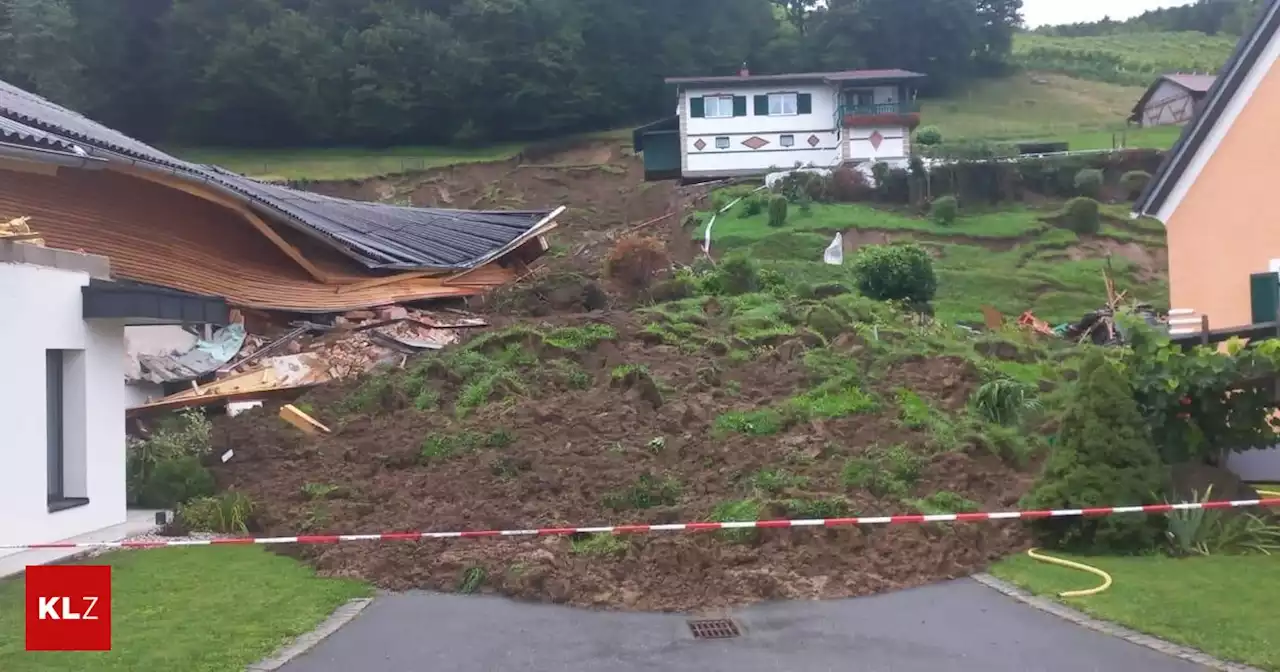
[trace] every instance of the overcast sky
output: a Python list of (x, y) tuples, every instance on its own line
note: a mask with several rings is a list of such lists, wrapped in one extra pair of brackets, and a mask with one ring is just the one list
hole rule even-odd
[(1023, 14), (1028, 27), (1035, 27), (1046, 24), (1059, 24), (1099, 20), (1108, 15), (1112, 18), (1118, 20), (1132, 17), (1151, 9), (1189, 4), (1194, 0), (1024, 0)]

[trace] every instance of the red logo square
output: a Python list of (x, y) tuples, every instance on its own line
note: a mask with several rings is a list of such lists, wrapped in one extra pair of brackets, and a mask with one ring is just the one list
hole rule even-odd
[(51, 565), (47, 566), (27, 566), (25, 572), (25, 647), (27, 651), (111, 651), (111, 567), (106, 565)]

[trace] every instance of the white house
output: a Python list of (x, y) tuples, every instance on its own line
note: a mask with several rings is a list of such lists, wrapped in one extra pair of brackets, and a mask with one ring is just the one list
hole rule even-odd
[(694, 180), (760, 174), (775, 168), (792, 168), (798, 163), (823, 168), (869, 161), (900, 162), (910, 155), (910, 133), (920, 122), (914, 89), (922, 74), (900, 70), (877, 70), (769, 75), (751, 75), (745, 69), (735, 76), (669, 78), (665, 81), (678, 87), (677, 115), (637, 129), (635, 136), (636, 151), (644, 153), (647, 178)]
[(125, 440), (125, 329), (127, 325), (226, 322), (228, 310), (224, 301), (145, 285), (111, 281), (107, 258), (0, 239), (0, 370), (0, 424), (5, 432), (0, 454), (0, 543), (35, 543), (60, 541), (126, 522)]
[(1144, 127), (1183, 124), (1190, 120), (1200, 108), (1202, 102), (1216, 80), (1216, 75), (1179, 73), (1162, 75), (1151, 84), (1135, 106), (1128, 121)]

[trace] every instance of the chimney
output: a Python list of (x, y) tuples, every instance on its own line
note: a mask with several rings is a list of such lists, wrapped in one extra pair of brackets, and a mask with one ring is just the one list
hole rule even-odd
[(751, 74), (745, 61), (740, 67), (739, 73), (738, 73), (740, 77), (747, 77)]

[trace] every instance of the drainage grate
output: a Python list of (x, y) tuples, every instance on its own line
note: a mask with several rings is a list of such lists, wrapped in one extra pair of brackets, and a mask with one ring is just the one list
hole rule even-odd
[(718, 639), (739, 637), (741, 633), (736, 623), (728, 619), (704, 619), (687, 621), (694, 638), (699, 639)]

